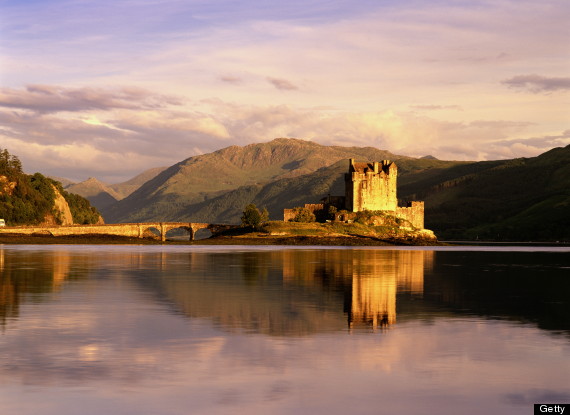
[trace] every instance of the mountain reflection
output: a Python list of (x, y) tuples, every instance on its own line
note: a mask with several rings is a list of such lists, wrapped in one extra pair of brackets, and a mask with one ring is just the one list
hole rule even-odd
[[(453, 396), (462, 398), (445, 413), (459, 413), (467, 407), (486, 413), (518, 413), (548, 395), (566, 401), (569, 367), (567, 339), (518, 321), (532, 321), (549, 330), (570, 329), (568, 302), (567, 254), (506, 253), (371, 249), (282, 249), (108, 246), (0, 248), (0, 309), (6, 324), (0, 333), (0, 380), (5, 390), (2, 407), (9, 414), (75, 414), (80, 407), (90, 413), (296, 413), (309, 402), (308, 412), (319, 412), (321, 401), (328, 404), (322, 413), (370, 412), (368, 408), (397, 408), (400, 413), (421, 413)], [(491, 321), (489, 317), (515, 320), (515, 323)], [(507, 410), (496, 411), (497, 401)]]
[(217, 250), (139, 250), (127, 247), (121, 249), (94, 251), (62, 247), (43, 251), (0, 249), (0, 326), (4, 326), (7, 320), (18, 318), (20, 307), (24, 302), (39, 303), (50, 299), (71, 279), (85, 285), (89, 280), (104, 278), (120, 282), (126, 280), (147, 294), (147, 301), (164, 305), (177, 314), (212, 321), (217, 328), (281, 336), (296, 336), (352, 329), (383, 329), (403, 320), (472, 315), (536, 323), (541, 329), (569, 331), (570, 327), (570, 282), (566, 275), (567, 253), (483, 252), (365, 249), (327, 249)]
[(183, 272), (174, 262), (160, 260), (165, 275), (158, 280), (151, 278), (138, 279), (143, 284), (150, 284), (179, 311), (191, 317), (213, 319), (220, 327), (228, 329), (240, 329), (274, 335), (302, 335), (323, 331), (340, 330), (347, 327), (366, 327), (374, 329), (388, 326), (396, 322), (396, 295), (421, 296), (423, 292), (424, 268), (432, 266), (433, 251), (299, 250), (278, 250), (266, 252), (243, 252), (207, 254), (196, 252), (189, 253), (186, 267)]

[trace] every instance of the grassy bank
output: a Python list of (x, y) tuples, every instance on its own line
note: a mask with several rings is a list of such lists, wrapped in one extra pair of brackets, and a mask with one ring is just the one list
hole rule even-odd
[(368, 226), (357, 223), (346, 224), (340, 223), (299, 223), (271, 221), (257, 231), (247, 228), (241, 228), (233, 229), (214, 237), (194, 241), (182, 240), (168, 240), (162, 243), (159, 239), (147, 238), (135, 238), (107, 235), (87, 235), (61, 236), (4, 234), (0, 235), (0, 244), (91, 244), (182, 245), (310, 245), (333, 246), (371, 246), (394, 245), (438, 245), (437, 240), (422, 232), (395, 228), (376, 226)]

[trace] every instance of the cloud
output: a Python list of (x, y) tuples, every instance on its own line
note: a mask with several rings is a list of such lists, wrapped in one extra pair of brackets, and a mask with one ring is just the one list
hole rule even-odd
[(232, 84), (241, 84), (243, 81), (243, 79), (239, 77), (230, 75), (224, 75), (226, 76), (221, 76), (220, 79), (221, 81)]
[(528, 75), (520, 75), (501, 81), (501, 83), (511, 88), (527, 90), (534, 93), (559, 91), (564, 90), (570, 90), (570, 77), (547, 77), (534, 74), (530, 74)]
[(438, 110), (454, 110), (463, 111), (462, 107), (458, 105), (434, 105), (427, 104), (425, 105), (411, 105), (410, 108), (417, 110), (423, 110), (427, 111)]
[(181, 99), (174, 97), (151, 93), (145, 89), (133, 87), (126, 87), (113, 89), (93, 88), (86, 87), (80, 88), (69, 88), (60, 86), (42, 85), (29, 85), (24, 89), (0, 88), (0, 107), (22, 109), (45, 113), (53, 113), (65, 111), (74, 112), (89, 110), (110, 110), (119, 108), (136, 109), (156, 109), (174, 105), (181, 105)]
[(10, 104), (0, 108), (0, 135), (2, 146), (20, 157), (26, 170), (78, 180), (93, 176), (111, 184), (126, 180), (151, 167), (171, 165), (193, 155), (210, 152), (227, 146), (269, 141), (277, 137), (294, 137), (314, 141), (325, 145), (372, 146), (398, 154), (421, 157), (429, 153), (440, 159), (475, 160), (535, 156), (555, 146), (563, 146), (570, 142), (568, 134), (529, 135), (536, 124), (524, 121), (489, 119), (460, 119), (453, 121), (426, 116), (423, 111), (454, 110), (457, 116), (465, 116), (466, 110), (458, 113), (455, 105), (417, 105), (422, 111), (401, 111), (389, 110), (367, 111), (357, 110), (345, 111), (329, 107), (299, 107), (291, 105), (250, 105), (215, 99), (195, 101), (174, 98), (135, 88), (107, 89), (67, 88), (43, 85), (18, 90), (4, 88), (3, 102)]
[(289, 81), (284, 79), (274, 78), (270, 77), (266, 78), (269, 83), (273, 85), (276, 89), (281, 90), (298, 90), (298, 87), (293, 84)]

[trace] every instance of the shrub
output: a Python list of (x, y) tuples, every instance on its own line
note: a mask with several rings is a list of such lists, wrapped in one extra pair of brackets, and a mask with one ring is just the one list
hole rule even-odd
[(294, 209), (295, 213), (295, 215), (293, 219), (293, 222), (302, 222), (306, 223), (315, 222), (316, 218), (314, 214), (308, 209), (304, 207), (299, 207), (301, 208), (296, 208)]

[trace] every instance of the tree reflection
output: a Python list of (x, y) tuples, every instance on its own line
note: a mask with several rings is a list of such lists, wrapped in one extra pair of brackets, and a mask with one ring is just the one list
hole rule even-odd
[(48, 295), (58, 290), (69, 277), (71, 265), (71, 257), (67, 251), (56, 251), (39, 253), (30, 251), (6, 254), (4, 249), (0, 249), (0, 326), (5, 327), (7, 321), (18, 317), (20, 306), (23, 301), (40, 302)]

